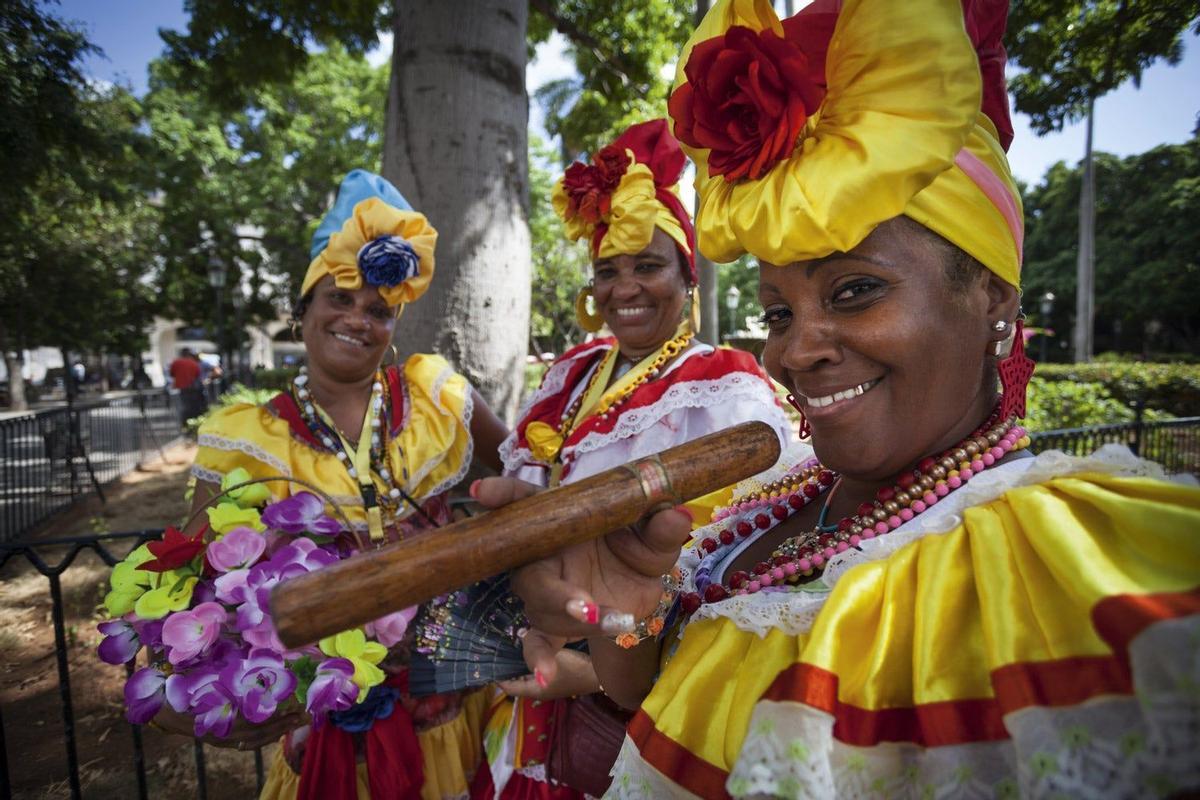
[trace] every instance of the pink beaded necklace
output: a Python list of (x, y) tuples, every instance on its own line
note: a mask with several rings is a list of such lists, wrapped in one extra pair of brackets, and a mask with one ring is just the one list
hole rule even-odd
[[(714, 515), (714, 522), (727, 522), (716, 535), (703, 538), (696, 546), (701, 559), (694, 576), (696, 591), (680, 594), (681, 610), (686, 614), (694, 613), (701, 605), (765, 590), (784, 591), (822, 568), (829, 559), (868, 539), (888, 533), (922, 513), (981, 472), (995, 464), (1009, 452), (1029, 446), (1029, 437), (1014, 416), (1000, 421), (998, 408), (980, 428), (941, 456), (924, 458), (912, 469), (898, 475), (892, 486), (880, 487), (873, 501), (861, 503), (855, 514), (843, 518), (833, 525), (825, 525), (825, 516), (841, 482), (837, 475), (812, 459), (758, 492), (738, 499)], [(713, 570), (739, 542), (760, 531), (760, 536), (794, 515), (829, 490), (817, 524), (810, 532), (785, 540), (767, 561), (758, 562), (750, 572), (737, 570), (722, 584), (711, 580)]]

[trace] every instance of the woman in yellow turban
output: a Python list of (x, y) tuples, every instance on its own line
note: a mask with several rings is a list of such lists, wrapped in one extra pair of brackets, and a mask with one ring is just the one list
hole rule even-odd
[[(413, 536), (451, 520), (447, 491), (462, 480), (474, 458), (498, 469), (497, 446), (508, 432), (466, 380), (437, 355), (416, 354), (401, 363), (385, 363), (400, 312), (424, 293), (433, 275), (436, 230), (382, 177), (357, 169), (343, 179), (335, 203), (315, 232), (311, 261), (294, 315), (294, 332), (304, 343), (307, 364), (288, 389), (263, 405), (234, 404), (212, 415), (201, 427), (194, 467), (197, 506), (217, 492), (223, 478), (238, 470), (241, 478), (294, 478), (317, 487), (337, 502), (363, 538), (377, 545)], [(486, 699), (481, 693), (412, 698), (406, 692), (404, 654), (411, 645), (412, 633), (392, 614), (375, 636), (395, 648), (388, 661), (388, 690), (398, 697), (395, 705), (375, 703), (390, 738), (374, 735), (372, 720), (334, 721), (314, 728), (295, 718), (268, 776), (262, 798), (314, 798), (397, 797), (445, 800), (462, 796), (482, 757), (480, 736)], [(289, 722), (287, 718), (239, 731), (219, 744), (263, 745)], [(278, 499), (307, 487), (280, 481), (265, 484)]]
[[(696, 320), (682, 317), (696, 285), (692, 223), (675, 190), (686, 159), (663, 118), (634, 125), (593, 156), (591, 164), (574, 163), (554, 188), (552, 200), (570, 238), (588, 241), (593, 258), (592, 280), (576, 305), (582, 327), (596, 333), (604, 325), (613, 333), (568, 349), (549, 369), (501, 451), (506, 472), (540, 486), (571, 483), (635, 458), (661, 451), (741, 421), (762, 420), (775, 427), (784, 441), (792, 435), (766, 374), (749, 353), (695, 342)], [(596, 692), (598, 685), (585, 655), (565, 652), (564, 669), (556, 685), (540, 686), (538, 676), (502, 684), (518, 701), (500, 703), (489, 725), (488, 744), (494, 785), (477, 787), (476, 796), (511, 798), (574, 798), (603, 792), (620, 733), (607, 753), (594, 735), (587, 743), (574, 741), (566, 729), (565, 697)], [(552, 752), (584, 746), (588, 770), (557, 770)], [(708, 517), (714, 499), (696, 504), (696, 516)], [(585, 703), (605, 702), (594, 695)]]
[[(552, 679), (561, 642), (586, 637), (600, 684), (616, 704), (636, 708), (608, 793), (615, 797), (1180, 797), (1200, 790), (1200, 489), (1113, 445), (1083, 459), (1052, 451), (1032, 456), (1020, 420), (1031, 363), (1023, 354), (1019, 306), (1022, 217), (1003, 147), (1009, 126), (1003, 90), (1003, 0), (819, 0), (781, 23), (766, 0), (719, 0), (686, 47), (670, 105), (676, 134), (698, 164), (698, 247), (718, 261), (749, 251), (760, 261), (760, 297), (770, 331), (763, 362), (807, 418), (816, 458), (786, 457), (774, 470), (744, 483), (680, 553), (685, 514), (662, 511), (640, 525), (525, 567), (510, 578), (534, 626), (524, 638), (526, 661)], [(529, 490), (498, 478), (480, 485), (481, 500), (496, 503)], [(662, 601), (661, 575), (676, 566), (683, 582), (675, 601)], [(616, 623), (629, 630), (615, 642), (600, 633)]]

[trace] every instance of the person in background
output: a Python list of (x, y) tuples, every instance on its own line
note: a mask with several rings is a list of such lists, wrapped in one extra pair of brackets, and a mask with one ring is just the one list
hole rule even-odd
[(203, 414), (207, 406), (204, 390), (200, 360), (190, 348), (184, 347), (169, 366), (168, 371), (172, 386), (180, 392), (180, 402), (181, 424), (186, 425), (187, 421)]

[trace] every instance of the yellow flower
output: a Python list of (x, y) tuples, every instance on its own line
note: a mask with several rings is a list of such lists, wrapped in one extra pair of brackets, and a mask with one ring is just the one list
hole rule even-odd
[(221, 482), (221, 488), (226, 491), (228, 497), (243, 509), (255, 508), (266, 504), (273, 498), (266, 484), (260, 483), (229, 491), (230, 488), (254, 479), (246, 469), (239, 467), (225, 475)]
[(105, 595), (104, 605), (112, 617), (118, 617), (132, 610), (136, 601), (151, 587), (154, 577), (152, 573), (136, 568), (141, 564), (154, 558), (145, 543), (134, 550), (121, 562), (115, 566), (110, 576), (111, 591)]
[(370, 688), (383, 682), (387, 676), (377, 666), (387, 654), (387, 649), (380, 643), (367, 640), (362, 628), (356, 628), (321, 640), (318, 646), (327, 656), (346, 658), (354, 665), (353, 681), (360, 689), (357, 702), (363, 702)]
[(261, 521), (259, 513), (255, 508), (243, 508), (232, 502), (223, 502), (207, 511), (211, 528), (217, 534), (223, 534), (236, 527), (246, 526), (260, 532), (266, 527)]
[(139, 596), (133, 607), (134, 612), (139, 618), (149, 620), (161, 619), (169, 613), (187, 608), (190, 603), (194, 588), (198, 581), (195, 575), (183, 578), (175, 571), (160, 574), (159, 585)]

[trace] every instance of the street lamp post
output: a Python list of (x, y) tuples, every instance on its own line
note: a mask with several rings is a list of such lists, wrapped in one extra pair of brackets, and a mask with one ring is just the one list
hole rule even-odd
[(208, 279), (210, 286), (214, 288), (216, 335), (218, 356), (221, 363), (222, 375), (220, 389), (224, 391), (224, 371), (228, 365), (225, 360), (224, 344), (225, 338), (223, 315), (222, 290), (226, 284), (227, 268), (223, 261), (216, 254), (212, 254), (209, 259), (208, 270)]
[(1042, 327), (1042, 339), (1040, 345), (1040, 360), (1045, 364), (1047, 360), (1047, 341), (1049, 337), (1048, 333), (1050, 321), (1056, 297), (1053, 292), (1048, 291), (1040, 298), (1040, 307)]
[(740, 295), (741, 293), (739, 289), (736, 285), (731, 285), (725, 294), (725, 305), (729, 312), (730, 320), (730, 331), (727, 340), (733, 337), (737, 331), (737, 327), (736, 313), (739, 306)]

